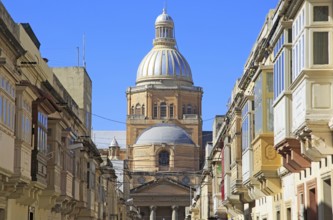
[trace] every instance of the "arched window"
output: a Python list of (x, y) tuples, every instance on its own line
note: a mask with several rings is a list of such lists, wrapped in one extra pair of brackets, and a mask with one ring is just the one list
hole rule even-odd
[(169, 152), (168, 152), (164, 150), (160, 152), (159, 155), (159, 166), (169, 166)]
[(187, 107), (187, 114), (192, 114), (192, 108), (191, 104), (188, 104)]
[(156, 103), (154, 103), (153, 108), (153, 118), (157, 118), (157, 110), (158, 108)]
[(174, 117), (174, 105), (172, 104), (170, 104), (169, 109), (169, 117), (172, 118)]
[(160, 105), (160, 116), (161, 118), (165, 118), (167, 113), (167, 106), (165, 102), (162, 102)]
[(142, 111), (142, 115), (145, 115), (145, 105), (142, 105), (142, 109), (141, 107)]
[(135, 111), (135, 115), (140, 115), (141, 113), (141, 108), (140, 104), (136, 104)]

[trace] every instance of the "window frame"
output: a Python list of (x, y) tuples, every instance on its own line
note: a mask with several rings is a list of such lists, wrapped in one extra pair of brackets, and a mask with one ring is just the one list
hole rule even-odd
[(161, 102), (160, 105), (160, 117), (162, 118), (166, 118), (167, 116), (167, 106), (166, 102)]
[(170, 152), (167, 151), (167, 150), (163, 150), (159, 152), (158, 155), (158, 163), (161, 168), (161, 166), (164, 167), (169, 167), (170, 165)]

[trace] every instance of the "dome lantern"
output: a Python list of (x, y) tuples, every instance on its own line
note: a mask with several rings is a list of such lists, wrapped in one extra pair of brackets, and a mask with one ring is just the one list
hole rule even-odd
[(176, 43), (175, 41), (174, 34), (174, 23), (172, 17), (167, 14), (165, 9), (164, 8), (162, 14), (158, 16), (155, 22), (155, 38), (153, 41), (154, 46), (159, 45), (163, 45), (167, 46), (174, 47)]

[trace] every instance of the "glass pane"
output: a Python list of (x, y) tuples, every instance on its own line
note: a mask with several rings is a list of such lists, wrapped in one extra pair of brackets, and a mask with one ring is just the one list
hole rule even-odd
[(153, 109), (153, 117), (156, 118), (157, 118), (157, 104), (154, 104)]
[(170, 106), (170, 118), (173, 118), (174, 116), (174, 107), (172, 103)]
[(162, 166), (168, 166), (169, 164), (169, 153), (166, 151), (162, 151), (161, 153), (160, 151), (159, 158), (159, 165)]
[(313, 35), (313, 63), (316, 64), (328, 64), (328, 55), (329, 57), (328, 50), (328, 32), (314, 32)]
[(328, 6), (314, 6), (314, 17), (314, 21), (328, 21), (329, 14), (329, 10)]
[(263, 128), (262, 119), (263, 115), (262, 106), (262, 75), (260, 75), (257, 79), (255, 83), (254, 90), (255, 97), (254, 98), (254, 102), (255, 122), (255, 136), (256, 136), (262, 132), (262, 126)]
[(162, 102), (160, 106), (160, 116), (162, 117), (166, 117), (166, 111), (167, 107), (165, 102)]
[(266, 101), (267, 117), (267, 126), (266, 124), (267, 131), (271, 131), (272, 133), (273, 129), (273, 99), (271, 98), (267, 98)]

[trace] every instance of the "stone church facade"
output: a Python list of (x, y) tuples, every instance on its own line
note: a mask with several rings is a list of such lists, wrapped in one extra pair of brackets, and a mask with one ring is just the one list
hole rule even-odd
[(137, 72), (136, 85), (128, 88), (126, 93), (127, 99), (127, 145), (128, 167), (131, 178), (130, 183), (130, 197), (133, 198), (133, 202), (141, 211), (142, 219), (185, 219), (185, 207), (190, 205), (192, 186), (199, 184), (199, 172), (202, 155), (201, 151), (202, 125), (201, 114), (202, 88), (193, 85), (191, 69), (183, 55), (178, 51), (174, 34), (174, 22), (164, 9), (162, 14), (158, 16), (155, 22), (155, 37), (152, 50), (143, 58)]

